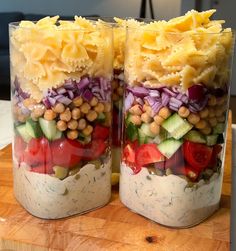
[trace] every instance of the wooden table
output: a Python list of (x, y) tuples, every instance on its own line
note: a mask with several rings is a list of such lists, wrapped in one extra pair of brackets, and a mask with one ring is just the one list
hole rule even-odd
[[(42, 220), (34, 217), (27, 213), (16, 201), (13, 195), (12, 182), (12, 172), (11, 145), (0, 151), (0, 251), (12, 250), (17, 251), (41, 251), (48, 250), (53, 251), (64, 250), (69, 251), (106, 250), (130, 250), (134, 251), (138, 250), (179, 251), (202, 251), (229, 250), (230, 244), (230, 216), (231, 182), (231, 149), (232, 145), (231, 122), (232, 116), (230, 113), (229, 122), (225, 168), (223, 188), (222, 192), (221, 207), (212, 217), (195, 227), (187, 229), (173, 229), (161, 226), (132, 212), (122, 205), (119, 199), (117, 188), (113, 190), (111, 202), (105, 207), (81, 216), (76, 216), (61, 220)], [(153, 239), (152, 243), (147, 241)]]

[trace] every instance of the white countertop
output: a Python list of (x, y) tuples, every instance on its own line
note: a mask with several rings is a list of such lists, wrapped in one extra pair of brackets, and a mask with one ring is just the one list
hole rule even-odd
[(13, 132), (12, 125), (11, 105), (10, 101), (4, 101), (0, 100), (0, 149), (4, 148), (4, 147), (10, 143), (11, 143), (12, 139)]

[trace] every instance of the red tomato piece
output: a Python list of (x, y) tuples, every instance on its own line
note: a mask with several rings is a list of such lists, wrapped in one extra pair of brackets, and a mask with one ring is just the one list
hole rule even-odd
[(85, 149), (83, 159), (86, 160), (91, 160), (99, 158), (99, 157), (104, 153), (107, 146), (103, 139), (97, 139), (95, 140), (94, 140), (90, 143), (85, 146)]
[(185, 141), (183, 145), (184, 149), (184, 155), (185, 159), (189, 164), (191, 166), (196, 170), (201, 171), (207, 167), (208, 166), (211, 159), (213, 148), (211, 147), (209, 147), (203, 144), (190, 142), (191, 141)]
[(44, 165), (48, 163), (52, 163), (52, 155), (49, 143), (47, 139), (46, 138), (42, 138), (38, 139), (32, 138), (28, 144), (27, 150), (24, 153), (23, 161), (27, 163), (27, 164), (31, 166)]
[(51, 145), (52, 155), (54, 165), (58, 165), (66, 168), (70, 168), (75, 166), (80, 162), (84, 152), (84, 148), (82, 144), (76, 140), (66, 139), (67, 138), (64, 138), (53, 141)]
[(136, 152), (135, 158), (135, 162), (138, 167), (142, 167), (148, 164), (159, 162), (164, 160), (164, 157), (157, 148), (157, 145), (152, 143), (148, 144), (144, 144), (139, 147)]
[(14, 139), (14, 154), (19, 162), (21, 162), (23, 159), (23, 155), (27, 145), (22, 138), (22, 137), (19, 136), (15, 136)]
[(92, 136), (93, 139), (100, 139), (104, 140), (108, 139), (109, 135), (109, 128), (104, 126), (98, 125), (96, 125), (93, 131)]
[(126, 163), (133, 163), (134, 165), (135, 161), (135, 150), (131, 144), (127, 144), (124, 149), (123, 152), (123, 158)]

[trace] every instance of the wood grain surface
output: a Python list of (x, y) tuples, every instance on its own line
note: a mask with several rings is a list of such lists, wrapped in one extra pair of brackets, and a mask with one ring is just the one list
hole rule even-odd
[(75, 216), (60, 220), (43, 220), (32, 216), (28, 213), (18, 204), (13, 195), (12, 181), (12, 169), (11, 146), (8, 146), (0, 152), (0, 251), (43, 251), (48, 250), (53, 251), (66, 250), (64, 251), (103, 250), (132, 250), (185, 251), (225, 251), (230, 249), (230, 209), (231, 187), (231, 156), (232, 138), (231, 127), (232, 115), (230, 112), (229, 117), (229, 124), (227, 138), (227, 146), (225, 164), (224, 180), (222, 192), (221, 207), (214, 215), (202, 223), (194, 227), (187, 229), (173, 229), (162, 226), (132, 212), (121, 204), (118, 193), (118, 188), (113, 188), (112, 199), (108, 205), (100, 209), (81, 216)]

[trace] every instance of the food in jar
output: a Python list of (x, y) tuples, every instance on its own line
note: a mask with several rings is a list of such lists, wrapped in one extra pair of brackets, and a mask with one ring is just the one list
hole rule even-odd
[(10, 30), (11, 63), (12, 97), (15, 136), (13, 152), (14, 164), (14, 189), (16, 198), (31, 214), (43, 218), (60, 218), (88, 211), (104, 205), (109, 201), (111, 193), (111, 158), (110, 137), (111, 115), (111, 96), (112, 56), (112, 28), (101, 22), (93, 22), (77, 16), (74, 21), (58, 21), (58, 17), (47, 17), (35, 23), (28, 21), (21, 21), (18, 26), (12, 26)]
[(191, 10), (184, 16), (165, 21), (155, 21), (149, 24), (142, 25), (137, 29), (128, 29), (125, 65), (125, 79), (127, 83), (124, 104), (124, 139), (121, 170), (120, 187), (120, 197), (122, 202), (132, 210), (157, 222), (172, 227), (187, 227), (197, 224), (209, 216), (218, 209), (221, 191), (223, 171), (223, 153), (228, 104), (229, 78), (229, 63), (232, 51), (232, 42), (233, 38), (231, 28), (223, 29), (220, 21), (209, 19), (215, 10), (200, 12)]

